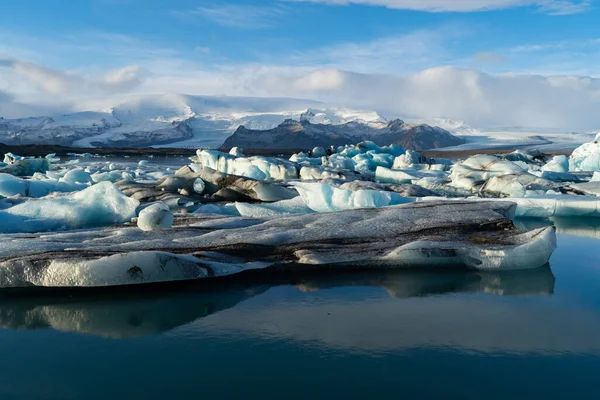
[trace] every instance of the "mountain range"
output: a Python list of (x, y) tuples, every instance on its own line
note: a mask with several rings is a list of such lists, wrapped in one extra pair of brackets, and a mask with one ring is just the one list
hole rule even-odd
[(394, 143), (408, 149), (422, 150), (460, 145), (466, 143), (463, 139), (456, 137), (444, 129), (423, 124), (408, 124), (399, 119), (393, 120), (385, 124), (367, 124), (355, 121), (336, 125), (319, 123), (315, 124), (307, 119), (295, 120), (289, 119), (273, 129), (261, 130), (254, 130), (241, 126), (224, 143), (221, 148), (226, 151), (234, 147), (241, 147), (247, 150), (269, 149), (274, 150), (308, 150), (318, 146), (326, 148), (332, 145), (337, 146), (352, 144), (367, 140), (382, 146)]
[[(80, 147), (157, 147), (210, 148), (227, 147), (235, 143), (247, 149), (278, 146), (282, 149), (347, 144), (362, 140), (371, 140), (381, 144), (397, 143), (412, 148), (439, 147), (464, 143), (443, 129), (418, 124), (412, 125), (398, 120), (388, 121), (376, 112), (352, 110), (341, 107), (330, 107), (317, 101), (285, 98), (240, 97), (222, 96), (196, 96), (178, 94), (131, 96), (111, 106), (85, 111), (17, 119), (0, 118), (0, 142), (8, 145), (47, 144)], [(453, 121), (443, 121), (447, 126), (463, 126)], [(251, 137), (257, 142), (247, 142)], [(293, 132), (289, 137), (280, 136)]]

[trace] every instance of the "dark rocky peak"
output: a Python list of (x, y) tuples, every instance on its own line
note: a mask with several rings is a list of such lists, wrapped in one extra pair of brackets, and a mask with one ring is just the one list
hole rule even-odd
[(315, 117), (316, 114), (310, 109), (307, 109), (305, 112), (300, 115), (300, 121), (303, 121), (308, 120), (311, 118)]
[(387, 127), (391, 129), (398, 129), (403, 128), (403, 127), (405, 123), (403, 120), (399, 119), (395, 119), (388, 122)]

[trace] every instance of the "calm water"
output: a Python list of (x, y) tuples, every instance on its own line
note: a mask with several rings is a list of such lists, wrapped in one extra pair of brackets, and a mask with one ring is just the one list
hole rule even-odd
[(0, 399), (60, 399), (299, 398), (443, 398), (447, 399), (556, 398), (598, 398), (600, 363), (600, 228), (587, 221), (559, 221), (559, 246), (548, 268), (508, 274), (450, 273), (391, 271), (272, 276), (250, 283), (219, 283), (213, 290), (205, 286), (152, 294), (56, 297), (0, 298)]

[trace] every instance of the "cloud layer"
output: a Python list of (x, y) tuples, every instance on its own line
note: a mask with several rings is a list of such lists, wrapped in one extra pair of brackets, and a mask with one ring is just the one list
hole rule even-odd
[[(71, 101), (71, 110), (92, 110), (112, 105), (123, 96), (102, 98), (103, 93), (123, 93), (128, 94), (178, 92), (189, 94), (271, 96), (304, 98), (318, 100), (331, 104), (378, 111), (390, 118), (397, 117), (429, 118), (433, 117), (461, 119), (477, 127), (500, 127), (513, 126), (561, 128), (571, 130), (600, 128), (600, 80), (587, 77), (513, 74), (492, 75), (475, 70), (450, 67), (438, 67), (407, 75), (390, 75), (357, 73), (334, 68), (321, 68), (269, 67), (257, 65), (244, 65), (215, 70), (203, 70), (184, 66), (179, 68), (169, 65), (165, 70), (151, 72), (136, 65), (114, 70), (95, 78), (49, 69), (28, 62), (5, 63), (1, 65), (11, 67), (15, 72), (36, 86), (41, 94), (37, 98), (52, 100), (58, 92), (68, 94)], [(49, 110), (38, 103), (26, 102), (9, 93), (0, 94), (0, 115), (7, 117), (23, 114), (24, 109), (41, 112)], [(83, 82), (89, 90), (83, 95), (78, 88)], [(70, 111), (61, 106), (60, 112)]]
[(336, 5), (340, 5), (357, 4), (375, 6), (382, 6), (393, 9), (400, 9), (433, 12), (474, 12), (485, 11), (527, 6), (537, 6), (541, 11), (551, 15), (564, 15), (580, 13), (589, 10), (593, 0), (293, 0), (298, 1)]

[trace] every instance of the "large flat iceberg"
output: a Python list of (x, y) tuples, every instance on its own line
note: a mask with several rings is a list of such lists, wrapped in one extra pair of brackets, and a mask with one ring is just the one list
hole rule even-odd
[(319, 214), (293, 215), (271, 219), (192, 215), (177, 217), (173, 229), (156, 232), (144, 232), (135, 227), (110, 228), (51, 234), (7, 235), (3, 237), (5, 244), (0, 250), (0, 287), (47, 286), (72, 287), (111, 286), (194, 279), (228, 275), (248, 270), (275, 266), (295, 268), (320, 265), (334, 267), (466, 268), (484, 270), (534, 269), (546, 264), (556, 246), (554, 227), (546, 227), (527, 232), (516, 230), (511, 220), (516, 205), (506, 202), (442, 202), (416, 203), (402, 206), (354, 210)]

